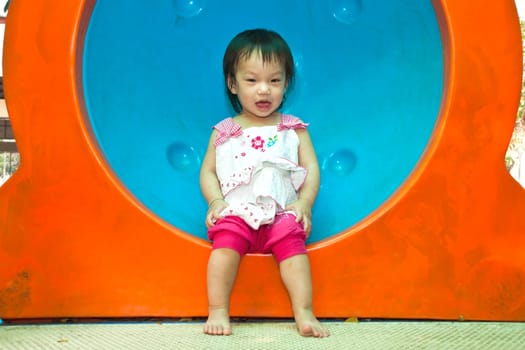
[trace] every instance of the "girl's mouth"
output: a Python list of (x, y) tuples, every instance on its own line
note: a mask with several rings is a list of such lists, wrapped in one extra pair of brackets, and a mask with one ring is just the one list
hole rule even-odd
[(257, 108), (262, 109), (267, 109), (271, 107), (271, 102), (269, 101), (257, 101), (256, 104)]

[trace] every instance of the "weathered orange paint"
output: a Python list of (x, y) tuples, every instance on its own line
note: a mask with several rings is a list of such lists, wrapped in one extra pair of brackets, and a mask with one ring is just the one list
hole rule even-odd
[[(309, 246), (313, 273), (316, 313), (321, 317), (368, 317), (494, 320), (525, 320), (525, 191), (508, 175), (503, 158), (512, 133), (520, 94), (522, 66), (520, 28), (513, 0), (477, 1), (434, 0), (434, 5), (442, 33), (445, 65), (444, 94), (439, 121), (428, 148), (416, 170), (394, 196), (367, 219), (337, 236)], [(111, 172), (94, 142), (85, 120), (80, 79), (83, 36), (95, 0), (37, 0), (12, 2), (7, 20), (4, 61), (5, 86), (8, 108), (22, 160), (19, 170), (0, 190), (0, 319), (64, 317), (166, 317), (203, 316), (207, 314), (205, 276), (209, 244), (166, 224), (135, 201)], [(271, 256), (247, 256), (243, 262), (232, 298), (232, 314), (238, 316), (291, 317), (287, 296)]]

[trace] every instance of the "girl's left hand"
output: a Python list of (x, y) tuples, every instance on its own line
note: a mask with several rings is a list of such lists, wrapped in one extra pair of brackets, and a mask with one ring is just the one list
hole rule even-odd
[(305, 232), (307, 237), (308, 237), (311, 231), (312, 224), (311, 219), (311, 208), (309, 204), (304, 200), (298, 199), (298, 200), (288, 205), (284, 210), (289, 210), (294, 212), (296, 216), (296, 222), (303, 222), (303, 228)]

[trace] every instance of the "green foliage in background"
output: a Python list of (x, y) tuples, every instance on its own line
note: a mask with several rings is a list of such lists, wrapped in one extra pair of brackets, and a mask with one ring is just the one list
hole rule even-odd
[[(505, 159), (505, 163), (508, 170), (511, 171), (514, 166), (518, 164), (521, 154), (525, 153), (525, 116), (523, 115), (525, 108), (525, 60), (522, 61), (524, 62), (522, 76), (522, 86), (520, 103), (517, 111), (515, 128), (506, 153)], [(525, 58), (525, 41), (525, 21), (520, 21), (522, 38), (522, 51), (524, 58)]]

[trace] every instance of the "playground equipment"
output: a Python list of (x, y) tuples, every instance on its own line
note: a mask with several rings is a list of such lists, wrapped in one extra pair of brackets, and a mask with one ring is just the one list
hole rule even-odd
[[(503, 158), (513, 129), (521, 89), (522, 58), (519, 22), (513, 0), (469, 2), (434, 0), (431, 4), (418, 1), (334, 1), (328, 2), (270, 1), (271, 16), (258, 4), (172, 0), (142, 6), (128, 1), (89, 0), (13, 2), (9, 10), (4, 45), (4, 82), (7, 105), (21, 158), (20, 168), (0, 189), (0, 318), (123, 317), (178, 317), (207, 315), (205, 274), (210, 245), (205, 239), (204, 222), (205, 204), (199, 193), (196, 174), (211, 126), (228, 112), (220, 74), (222, 50), (233, 35), (247, 27), (271, 27), (282, 33), (292, 46), (300, 75), (285, 107), (311, 123), (311, 132), (322, 162), (322, 189), (314, 211), (314, 230), (308, 248), (312, 266), (316, 312), (319, 317), (421, 318), (483, 320), (525, 320), (525, 191), (507, 172)], [(251, 255), (244, 258), (232, 297), (232, 316), (289, 317), (292, 313), (272, 256)]]

